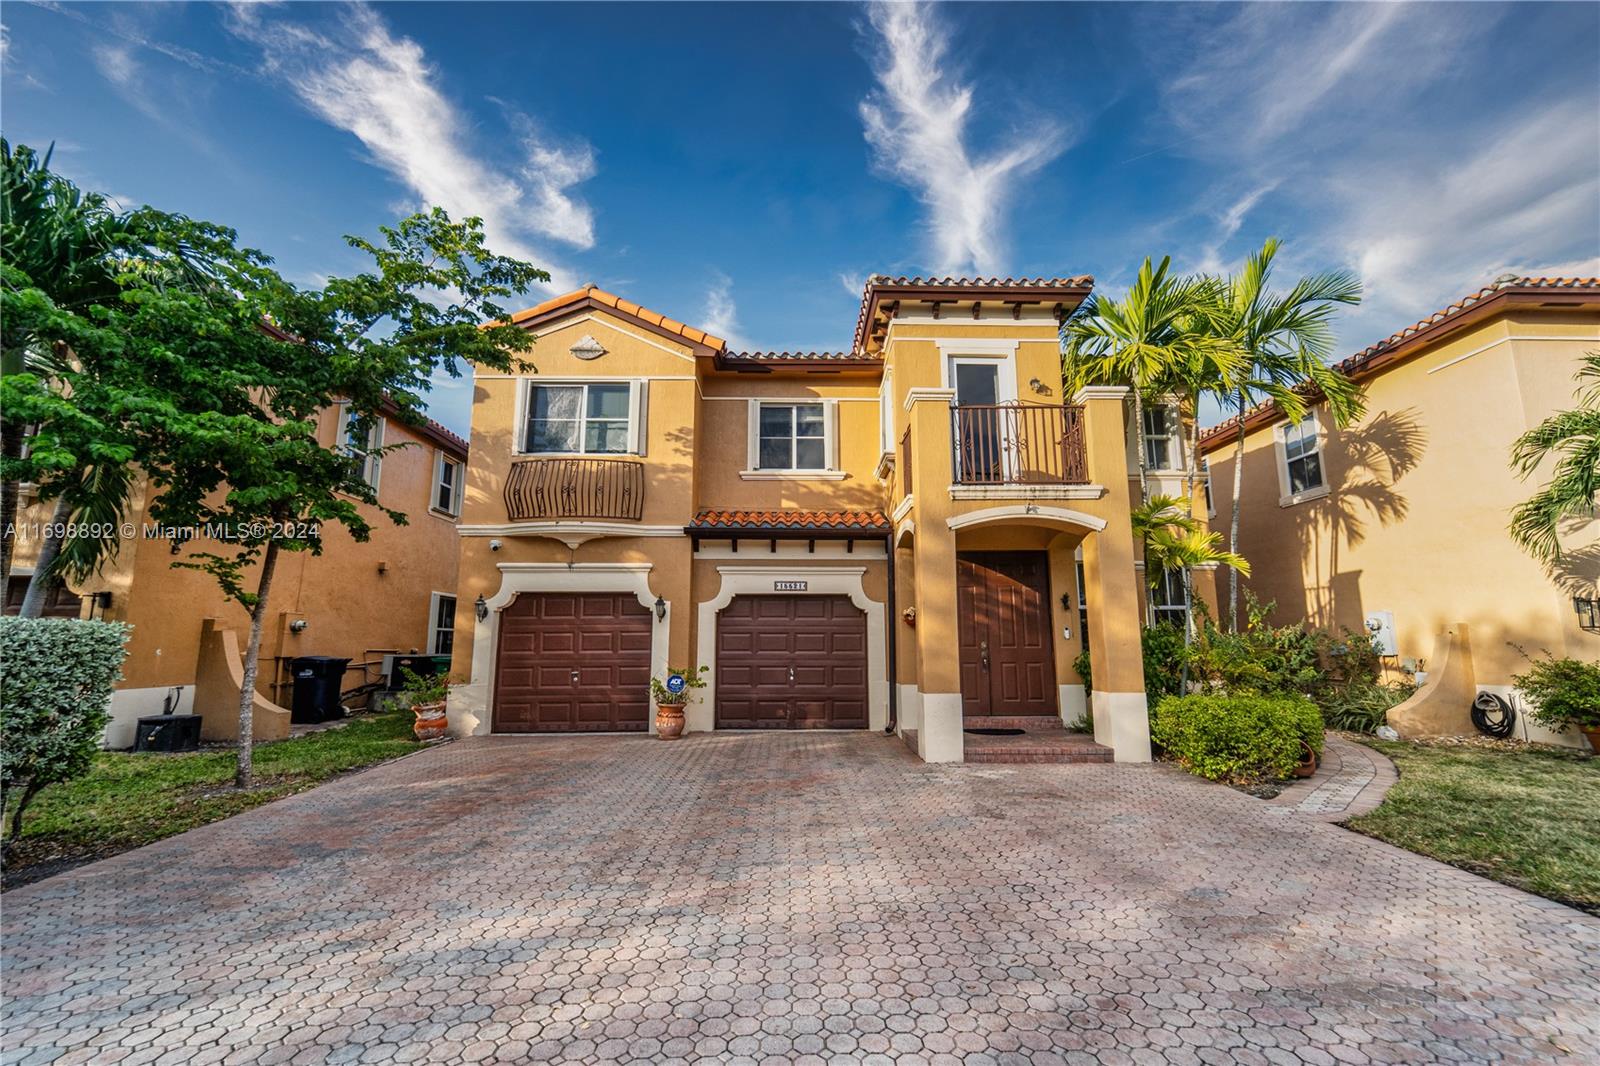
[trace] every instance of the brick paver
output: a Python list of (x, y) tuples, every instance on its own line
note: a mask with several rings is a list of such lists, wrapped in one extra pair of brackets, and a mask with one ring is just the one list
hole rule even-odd
[(1097, 1063), (1276, 1066), (1436, 1062), (1593, 1062), (1600, 1058), (1600, 921), (1160, 766), (923, 766), (896, 741), (857, 733), (696, 736), (671, 745), (646, 738), (482, 739), (454, 743), (5, 895), (5, 1062), (238, 1063), (585, 1061)]
[(1313, 777), (1290, 784), (1272, 802), (1306, 816), (1341, 822), (1375, 810), (1398, 779), (1398, 773), (1392, 761), (1374, 749), (1329, 733), (1326, 737), (1322, 761)]

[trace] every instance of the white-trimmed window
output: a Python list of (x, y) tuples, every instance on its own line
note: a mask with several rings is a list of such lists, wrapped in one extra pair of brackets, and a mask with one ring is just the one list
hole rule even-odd
[(1154, 621), (1158, 624), (1166, 623), (1181, 628), (1185, 625), (1186, 594), (1181, 570), (1173, 569), (1164, 571), (1153, 590)]
[(644, 393), (642, 381), (546, 382), (528, 382), (524, 398), (521, 452), (528, 454), (641, 454)]
[(1323, 489), (1326, 484), (1322, 467), (1320, 437), (1315, 413), (1309, 413), (1300, 422), (1283, 425), (1281, 432), (1285, 495), (1294, 498)]
[(751, 400), (749, 410), (749, 441), (747, 477), (798, 475), (830, 478), (843, 476), (837, 469), (835, 459), (836, 404), (830, 401), (781, 401)]
[(435, 592), (430, 595), (430, 622), (428, 642), (429, 654), (436, 655), (447, 655), (452, 653), (456, 604), (455, 595)]
[(1213, 497), (1212, 482), (1212, 476), (1208, 458), (1201, 458), (1200, 463), (1201, 482), (1203, 490), (1203, 497), (1208, 517), (1215, 517), (1216, 511)]
[(1176, 407), (1164, 404), (1143, 405), (1142, 445), (1144, 449), (1146, 468), (1152, 470), (1173, 470), (1182, 468), (1180, 433)]
[(430, 507), (435, 511), (451, 517), (456, 517), (460, 515), (464, 478), (464, 464), (459, 460), (448, 455), (443, 450), (436, 450), (433, 495)]
[(890, 455), (895, 451), (897, 443), (894, 432), (894, 410), (892, 402), (893, 393), (891, 369), (885, 369), (881, 383), (879, 395), (879, 415), (880, 455)]
[(364, 434), (359, 431), (356, 419), (348, 403), (340, 403), (338, 410), (337, 439), (339, 447), (345, 454), (362, 460), (362, 478), (374, 491), (378, 490), (382, 456), (380, 450), (383, 446), (385, 421), (381, 416), (373, 419)]

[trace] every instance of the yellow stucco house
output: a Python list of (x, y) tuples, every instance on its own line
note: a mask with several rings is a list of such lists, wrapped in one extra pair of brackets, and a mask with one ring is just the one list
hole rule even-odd
[[(291, 660), (306, 655), (351, 659), (344, 689), (376, 681), (393, 654), (451, 654), (459, 541), (457, 531), (467, 458), (467, 442), (435, 422), (412, 426), (385, 416), (371, 429), (371, 444), (397, 448), (367, 457), (363, 473), (384, 505), (407, 514), (409, 523), (399, 527), (370, 507), (371, 538), (357, 543), (340, 525), (326, 528), (324, 553), (281, 552), (276, 568), (260, 659), (254, 729), (257, 740), (280, 739), (290, 734)], [(150, 516), (149, 482), (140, 481), (126, 518), (130, 531), (102, 573), (80, 585), (61, 588), (46, 609), (46, 616), (104, 619), (133, 625), (122, 675), (112, 699), (105, 746), (122, 749), (134, 743), (138, 717), (164, 713), (200, 713), (205, 739), (236, 738), (242, 651), (248, 640), (249, 616), (242, 607), (224, 597), (211, 575), (171, 566), (188, 555), (221, 547), (201, 536), (176, 555)], [(15, 614), (26, 591), (39, 542), (21, 535), (4, 609)], [(322, 443), (362, 450), (362, 442), (346, 441), (348, 417), (342, 407), (332, 407), (318, 421)], [(52, 507), (24, 488), (18, 524), (23, 533), (49, 521)]]
[[(1563, 531), (1568, 557), (1563, 573), (1549, 575), (1507, 535), (1510, 511), (1534, 492), (1541, 479), (1520, 480), (1508, 465), (1512, 441), (1554, 411), (1574, 406), (1574, 374), (1584, 353), (1600, 349), (1600, 278), (1518, 278), (1485, 288), (1345, 360), (1338, 368), (1366, 386), (1366, 415), (1350, 428), (1337, 429), (1319, 404), (1299, 424), (1289, 424), (1274, 406), (1246, 413), (1240, 549), (1254, 567), (1245, 586), (1276, 606), (1277, 621), (1304, 619), (1319, 627), (1370, 627), (1388, 648), (1391, 668), (1422, 663), (1429, 678), (1416, 699), (1391, 714), (1391, 723), (1412, 734), (1471, 733), (1470, 704), (1479, 692), (1493, 693), (1525, 710), (1510, 678), (1528, 667), (1525, 653), (1600, 659), (1599, 521)], [(1216, 527), (1225, 529), (1232, 504), (1238, 418), (1208, 430), (1200, 446), (1209, 459)], [(1519, 714), (1518, 736), (1583, 745), (1580, 734), (1554, 735)]]
[[(1151, 756), (1139, 639), (1141, 600), (1129, 514), (1134, 438), (1124, 389), (1097, 387), (1062, 396), (1058, 324), (1091, 290), (1092, 278), (970, 280), (873, 277), (866, 286), (849, 352), (732, 352), (723, 340), (589, 285), (513, 316), (538, 336), (530, 374), (477, 373), (465, 497), (450, 720), (455, 734), (652, 730), (647, 680), (672, 668), (704, 667), (707, 686), (688, 710), (688, 731), (824, 727), (898, 731), (925, 761), (959, 761), (995, 755), (970, 730), (1059, 724), (1093, 722), (1067, 759), (1145, 761)], [(1164, 425), (1144, 445), (1176, 469), (1182, 459)], [(1093, 665), (1092, 700), (1072, 665), (1087, 638)], [(1017, 758), (1051, 758), (1042, 750), (1020, 747)]]

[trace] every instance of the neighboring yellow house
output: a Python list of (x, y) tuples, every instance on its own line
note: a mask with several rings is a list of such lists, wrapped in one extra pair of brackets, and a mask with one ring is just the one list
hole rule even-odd
[[(467, 459), (467, 443), (435, 422), (415, 428), (385, 417), (373, 431), (373, 443), (408, 445), (368, 459), (366, 473), (384, 504), (409, 516), (403, 527), (372, 510), (370, 540), (357, 544), (341, 526), (326, 527), (324, 553), (280, 552), (270, 598), (262, 650), (254, 733), (259, 740), (288, 736), (292, 679), (288, 661), (299, 656), (324, 655), (351, 659), (343, 688), (378, 680), (387, 654), (452, 652), (459, 539), (456, 531)], [(133, 627), (105, 741), (111, 749), (133, 744), (136, 718), (165, 710), (201, 714), (206, 739), (236, 737), (241, 652), (248, 639), (249, 616), (242, 606), (224, 598), (212, 576), (173, 566), (172, 541), (144, 535), (152, 527), (146, 483), (141, 482), (128, 516), (136, 531), (98, 578), (58, 594), (46, 614), (129, 622)], [(32, 571), (38, 542), (21, 538), (7, 596), (6, 613), (16, 614)], [(337, 407), (325, 412), (320, 426), (324, 444), (331, 446), (344, 436), (345, 413)], [(24, 490), (18, 528), (47, 521), (51, 510)], [(219, 546), (197, 539), (185, 554)], [(254, 588), (254, 575), (247, 572), (246, 587)]]
[[(975, 757), (966, 728), (1040, 728), (1092, 717), (1094, 744), (1080, 737), (1081, 757), (1143, 762), (1151, 757), (1140, 648), (1141, 596), (1129, 516), (1131, 444), (1125, 389), (1097, 387), (1062, 396), (1058, 324), (1091, 290), (1092, 278), (958, 280), (873, 277), (866, 287), (851, 349), (843, 353), (735, 353), (720, 339), (590, 286), (513, 316), (538, 336), (530, 374), (477, 373), (462, 541), (451, 723), (456, 734), (653, 729), (646, 682), (668, 669), (705, 665), (707, 686), (687, 712), (690, 731), (759, 728), (895, 728), (929, 762)], [(1082, 648), (1085, 607), (1093, 670), (1092, 702), (1071, 665)], [(1164, 431), (1144, 442), (1175, 467), (1182, 458)]]
[[(1542, 478), (1518, 479), (1508, 464), (1513, 440), (1553, 412), (1574, 406), (1574, 374), (1584, 353), (1600, 348), (1600, 278), (1521, 278), (1492, 285), (1342, 362), (1338, 368), (1367, 387), (1367, 415), (1356, 425), (1339, 431), (1319, 404), (1300, 425), (1289, 425), (1273, 406), (1247, 412), (1240, 550), (1253, 564), (1247, 586), (1263, 601), (1274, 601), (1278, 621), (1304, 619), (1320, 627), (1371, 625), (1394, 652), (1386, 661), (1393, 669), (1423, 663), (1430, 678), (1414, 703), (1391, 717), (1404, 732), (1470, 732), (1469, 703), (1484, 690), (1517, 703), (1511, 677), (1528, 666), (1522, 653), (1600, 659), (1600, 632), (1582, 628), (1596, 608), (1600, 522), (1565, 531), (1568, 565), (1554, 579), (1507, 535), (1510, 511), (1534, 492)], [(1231, 509), (1238, 419), (1208, 430), (1200, 447), (1209, 459), (1216, 528), (1225, 529)], [(1577, 733), (1559, 738), (1519, 715), (1519, 736), (1583, 744)]]

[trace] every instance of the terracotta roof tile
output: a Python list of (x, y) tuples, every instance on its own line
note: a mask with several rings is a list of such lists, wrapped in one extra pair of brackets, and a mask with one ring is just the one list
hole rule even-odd
[(860, 531), (867, 533), (887, 532), (891, 528), (887, 518), (881, 511), (819, 511), (785, 510), (752, 511), (732, 510), (700, 510), (689, 528), (696, 530), (781, 530)]
[[(1335, 364), (1333, 368), (1347, 375), (1357, 375), (1375, 359), (1394, 350), (1420, 333), (1459, 317), (1491, 297), (1513, 290), (1587, 289), (1600, 288), (1600, 277), (1507, 277), (1476, 291)], [(1273, 411), (1275, 405), (1269, 401), (1256, 405), (1241, 415), (1236, 415), (1206, 430), (1199, 439), (1202, 452), (1220, 440), (1236, 433), (1241, 418), (1248, 423)]]
[(693, 343), (719, 350), (727, 348), (724, 340), (699, 329), (685, 324), (589, 284), (581, 288), (545, 301), (533, 307), (515, 313), (510, 316), (511, 323), (524, 322), (583, 300), (588, 299), (641, 319), (666, 331), (678, 334)]
[(1016, 290), (1037, 289), (1043, 292), (1065, 289), (1091, 290), (1095, 282), (1092, 275), (1047, 278), (977, 277), (973, 278), (946, 276), (894, 276), (875, 274), (868, 277), (864, 288), (852, 345), (857, 349), (865, 349), (868, 339), (869, 316), (874, 314), (874, 290), (881, 288), (949, 288), (953, 293), (963, 291), (977, 295), (986, 290)]
[(796, 361), (865, 361), (880, 362), (882, 357), (878, 354), (846, 351), (831, 352), (827, 351), (746, 351), (734, 352), (730, 351), (723, 354), (722, 359), (734, 361), (771, 362)]

